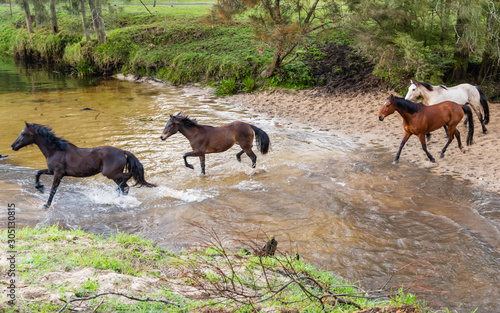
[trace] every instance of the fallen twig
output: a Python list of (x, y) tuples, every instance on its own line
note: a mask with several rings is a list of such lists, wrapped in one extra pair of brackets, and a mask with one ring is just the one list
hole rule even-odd
[[(65, 302), (64, 306), (57, 312), (60, 313), (62, 312), (67, 308), (70, 303), (80, 301), (86, 301), (94, 299), (102, 296), (109, 295), (116, 295), (125, 297), (132, 300), (143, 302), (158, 302), (173, 306), (180, 307), (180, 305), (174, 302), (169, 301), (167, 300), (147, 298), (143, 299), (142, 298), (138, 298), (121, 293), (117, 292), (104, 292), (89, 297), (72, 299), (68, 301), (61, 299), (61, 301)], [(102, 303), (102, 300), (99, 305), (99, 307)]]

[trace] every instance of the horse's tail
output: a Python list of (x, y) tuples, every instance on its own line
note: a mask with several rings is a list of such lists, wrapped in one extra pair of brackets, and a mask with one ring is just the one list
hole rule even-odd
[(135, 156), (135, 155), (128, 151), (123, 150), (125, 151), (124, 152), (127, 157), (126, 169), (131, 173), (136, 183), (134, 186), (140, 185), (140, 187), (144, 186), (149, 187), (156, 187), (156, 185), (147, 182), (144, 177), (144, 170), (143, 166), (140, 162)]
[(489, 122), (489, 108), (487, 100), (485, 95), (482, 90), (478, 87), (476, 86), (480, 96), (480, 103), (483, 109), (484, 113), (484, 124), (488, 124)]
[(254, 131), (256, 140), (257, 146), (259, 150), (262, 154), (267, 154), (269, 150), (270, 145), (270, 141), (269, 137), (266, 132), (265, 132), (261, 129), (253, 125), (250, 125)]
[(474, 128), (472, 115), (472, 111), (470, 107), (466, 105), (463, 105), (462, 108), (464, 112), (467, 116), (468, 122), (469, 123), (468, 127), (469, 127), (467, 139), (467, 145), (472, 145), (473, 143)]

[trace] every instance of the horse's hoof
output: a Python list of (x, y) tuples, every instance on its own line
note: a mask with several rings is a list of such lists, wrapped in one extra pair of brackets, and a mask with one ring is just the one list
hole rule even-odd
[(189, 164), (188, 164), (185, 166), (191, 169), (194, 169), (194, 166)]
[(44, 185), (37, 185), (34, 187), (42, 193), (44, 193)]
[(435, 159), (433, 158), (429, 160), (433, 163), (436, 163)]
[(129, 191), (129, 187), (127, 186), (128, 187), (124, 187), (122, 191), (123, 196), (124, 195), (128, 195)]
[(238, 162), (241, 162), (241, 157), (239, 157), (237, 156), (236, 158)]
[(444, 154), (442, 153), (440, 156), (441, 159), (444, 158)]
[(398, 165), (399, 161), (398, 160), (394, 160), (393, 163), (394, 165)]
[(51, 206), (46, 203), (44, 204), (40, 207), (40, 209), (44, 209), (45, 210), (49, 208)]

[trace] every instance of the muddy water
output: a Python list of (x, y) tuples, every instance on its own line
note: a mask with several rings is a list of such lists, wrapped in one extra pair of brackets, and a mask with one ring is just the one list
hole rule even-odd
[[(197, 223), (213, 229), (226, 238), (244, 238), (265, 233), (275, 235), (282, 250), (298, 251), (303, 258), (322, 268), (336, 272), (352, 281), (359, 281), (368, 289), (375, 289), (384, 284), (392, 271), (399, 270), (388, 285), (419, 285), (415, 291), (430, 301), (433, 307), (447, 306), (461, 312), (469, 312), (479, 307), (478, 312), (500, 312), (500, 195), (473, 188), (465, 182), (429, 174), (427, 170), (402, 165), (397, 167), (391, 165), (392, 155), (382, 147), (364, 146), (330, 131), (318, 131), (300, 125), (254, 113), (211, 96), (206, 90), (106, 79), (80, 80), (57, 73), (24, 68), (4, 60), (0, 65), (0, 154), (9, 154), (8, 158), (0, 161), (0, 206), (5, 207), (13, 201), (19, 209), (16, 216), (18, 225), (58, 224), (68, 228), (81, 228), (89, 232), (107, 234), (116, 229), (145, 236), (174, 251), (180, 251), (196, 244), (201, 231), (191, 223)], [(143, 162), (147, 179), (159, 185), (156, 189), (132, 188), (128, 196), (118, 197), (113, 182), (101, 176), (83, 179), (64, 177), (51, 210), (39, 209), (49, 195), (37, 193), (33, 186), (35, 170), (45, 168), (45, 160), (35, 145), (16, 152), (10, 151), (10, 145), (22, 130), (24, 121), (49, 124), (58, 135), (81, 147), (111, 145), (131, 151)], [(196, 170), (184, 168), (182, 154), (190, 150), (188, 142), (180, 133), (163, 142), (158, 138), (169, 116), (182, 110), (203, 124), (220, 125), (235, 120), (250, 122), (265, 130), (271, 136), (272, 150), (267, 156), (258, 155), (257, 170), (252, 170), (247, 156), (239, 163), (235, 160), (236, 147), (227, 152), (207, 156), (207, 175), (201, 177), (198, 159), (191, 158)], [(5, 228), (5, 210), (1, 210), (0, 225)], [(52, 180), (46, 176), (41, 180), (48, 187)]]

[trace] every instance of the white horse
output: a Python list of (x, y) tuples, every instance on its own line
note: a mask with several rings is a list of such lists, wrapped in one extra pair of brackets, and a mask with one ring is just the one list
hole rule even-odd
[[(466, 83), (451, 87), (441, 86), (443, 85), (435, 86), (424, 82), (420, 82), (412, 80), (407, 94), (405, 97), (406, 100), (414, 101), (417, 97), (422, 96), (427, 101), (428, 105), (433, 105), (445, 101), (451, 101), (463, 105), (468, 103), (470, 105), (477, 116), (481, 124), (483, 133), (486, 134), (487, 132), (485, 125), (489, 123), (489, 109), (486, 97), (480, 88)], [(484, 114), (484, 120), (481, 111), (481, 107)]]

